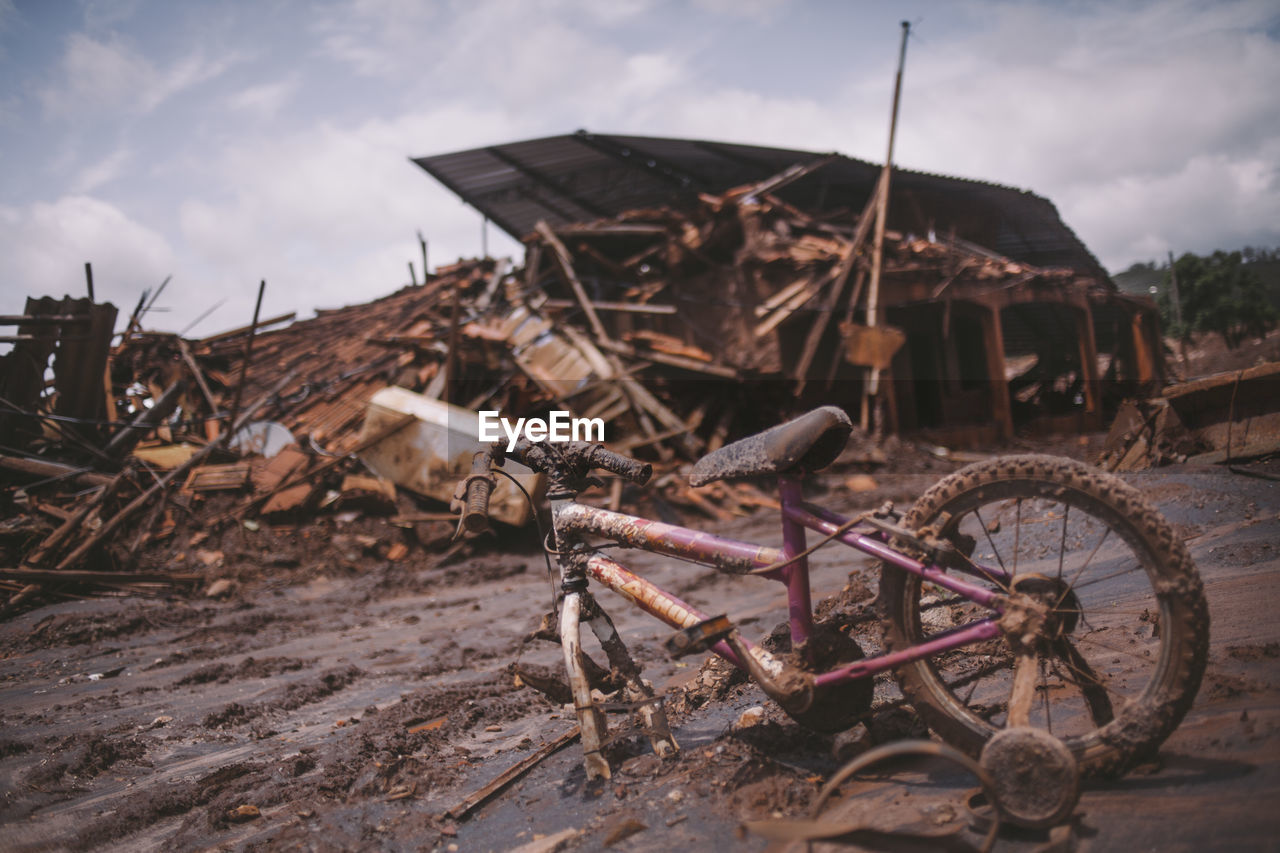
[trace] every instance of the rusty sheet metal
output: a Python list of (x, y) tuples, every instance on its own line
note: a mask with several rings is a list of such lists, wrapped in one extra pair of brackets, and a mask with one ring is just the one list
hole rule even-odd
[(595, 346), (580, 333), (570, 327), (556, 324), (522, 305), (514, 308), (499, 327), (500, 334), (510, 343), (514, 359), (521, 369), (550, 394), (557, 399), (563, 398), (579, 390), (593, 379), (610, 377), (614, 372), (608, 362)]
[[(433, 399), (396, 386), (389, 386), (372, 395), (360, 438), (372, 435), (407, 414), (416, 419), (360, 453), (359, 457), (375, 473), (417, 493), (446, 502), (452, 501), (456, 484), (468, 475), (474, 453), (483, 448), (478, 439), (478, 415), (474, 411)], [(499, 477), (489, 504), (490, 517), (504, 523), (520, 527), (530, 519), (530, 509), (523, 495), (505, 478)], [(537, 502), (545, 488), (544, 477), (513, 461), (508, 461), (503, 468), (521, 483)]]

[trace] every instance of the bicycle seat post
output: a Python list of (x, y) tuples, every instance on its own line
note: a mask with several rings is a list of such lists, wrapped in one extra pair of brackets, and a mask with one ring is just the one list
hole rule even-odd
[[(787, 587), (788, 593), (789, 620), (792, 648), (803, 649), (812, 634), (814, 628), (807, 558), (802, 557), (781, 570), (781, 576)], [(782, 507), (783, 552), (785, 557), (791, 557), (804, 551), (806, 547), (805, 527), (787, 514), (787, 508), (802, 503), (801, 478), (794, 475), (779, 475), (778, 480), (779, 494)]]

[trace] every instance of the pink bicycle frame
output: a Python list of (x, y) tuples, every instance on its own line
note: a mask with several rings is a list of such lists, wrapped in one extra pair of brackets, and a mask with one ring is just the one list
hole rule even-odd
[[(557, 541), (563, 533), (573, 537), (597, 535), (617, 543), (708, 565), (730, 574), (747, 574), (783, 561), (805, 550), (805, 530), (830, 535), (849, 519), (802, 501), (799, 479), (780, 476), (779, 483), (784, 544), (780, 550), (567, 501), (553, 507)], [(864, 534), (850, 530), (837, 536), (837, 541), (991, 609), (993, 616), (942, 633), (909, 648), (856, 661), (816, 675), (815, 686), (823, 687), (869, 676), (936, 654), (1001, 635), (997, 593), (950, 574), (937, 565), (923, 563), (891, 548), (882, 533)], [(587, 575), (674, 628), (687, 628), (706, 620), (709, 616), (598, 552), (587, 560)], [(806, 642), (814, 631), (807, 559), (803, 557), (762, 575), (783, 583), (787, 589), (790, 632), (793, 646)], [(975, 563), (971, 574), (1007, 583), (1007, 572)], [(780, 671), (782, 665), (764, 650), (747, 644), (751, 652), (770, 672)], [(713, 652), (741, 668), (744, 664), (723, 641), (712, 647)]]

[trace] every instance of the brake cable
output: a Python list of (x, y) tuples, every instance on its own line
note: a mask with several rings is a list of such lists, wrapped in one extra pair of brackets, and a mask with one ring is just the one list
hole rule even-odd
[(539, 537), (547, 570), (547, 574), (551, 595), (551, 607), (549, 612), (553, 613), (557, 612), (556, 603), (556, 590), (554, 578), (554, 572), (546, 546), (547, 539), (538, 514), (538, 509), (530, 494), (520, 482), (512, 475), (503, 469), (491, 466), (490, 472), (502, 475), (512, 482), (523, 495), (528, 503)]

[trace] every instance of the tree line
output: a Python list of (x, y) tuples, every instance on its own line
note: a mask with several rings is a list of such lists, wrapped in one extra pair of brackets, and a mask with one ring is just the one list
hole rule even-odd
[(1280, 324), (1280, 248), (1246, 247), (1235, 251), (1216, 250), (1212, 254), (1200, 255), (1188, 252), (1175, 259), (1173, 263), (1139, 262), (1113, 277), (1122, 288), (1130, 291), (1143, 290), (1155, 293), (1165, 334), (1181, 341), (1189, 341), (1194, 334), (1219, 334), (1229, 348), (1234, 349), (1249, 338), (1260, 338)]

